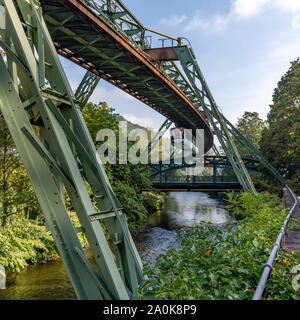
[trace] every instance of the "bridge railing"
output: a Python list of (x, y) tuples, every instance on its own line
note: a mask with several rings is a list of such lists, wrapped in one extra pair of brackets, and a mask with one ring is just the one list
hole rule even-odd
[(298, 200), (296, 196), (293, 192), (289, 187), (290, 186), (286, 186), (286, 187), (290, 193), (294, 201), (294, 203), (292, 207), (289, 211), (287, 215), (283, 225), (280, 229), (278, 236), (275, 243), (274, 242), (273, 248), (267, 262), (263, 267), (262, 274), (259, 282), (253, 297), (252, 300), (260, 300), (262, 297), (267, 281), (268, 280), (270, 275), (273, 270), (273, 263), (281, 246), (281, 244), (285, 231), (298, 202)]
[(171, 177), (167, 177), (161, 176), (163, 177), (155, 177), (151, 179), (152, 183), (185, 183), (189, 184), (206, 183), (214, 184), (219, 183), (239, 183), (239, 182), (236, 176), (185, 176)]

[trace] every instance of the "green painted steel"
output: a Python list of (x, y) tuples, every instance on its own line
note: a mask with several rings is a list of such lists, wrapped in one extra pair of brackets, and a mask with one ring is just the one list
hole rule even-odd
[[(88, 70), (141, 101), (160, 113), (178, 126), (190, 129), (205, 129), (205, 152), (209, 150), (213, 143), (213, 133), (204, 117), (166, 73), (160, 64), (143, 50), (151, 47), (150, 33), (126, 7), (119, 1), (94, 1), (62, 0), (41, 0), (43, 15), (59, 54)], [(134, 30), (140, 30), (136, 34)], [(84, 7), (85, 13), (81, 12)]]
[[(251, 144), (234, 126), (224, 115), (222, 112), (220, 115), (224, 121), (227, 127), (230, 134), (234, 137), (246, 148), (250, 151), (254, 159), (258, 161), (276, 178), (277, 178), (280, 183), (284, 183), (284, 179), (275, 167), (270, 164), (256, 147)], [(188, 96), (190, 100), (202, 110), (203, 110), (201, 102), (197, 101), (198, 100), (194, 90), (191, 85), (187, 80), (182, 74), (174, 62), (168, 62), (164, 64), (164, 66), (166, 72), (174, 82), (178, 84), (181, 90)], [(212, 148), (216, 156), (220, 156), (220, 154), (214, 143)], [(211, 110), (213, 118), (216, 114), (212, 108)]]
[(214, 143), (212, 150), (213, 148), (214, 153), (216, 156), (220, 156), (219, 150), (217, 148), (215, 144)]
[(224, 115), (222, 115), (223, 119), (227, 126), (230, 133), (245, 147), (249, 150), (253, 157), (255, 159), (267, 169), (274, 177), (278, 179), (278, 181), (282, 184), (284, 184), (285, 180), (275, 167), (269, 162), (265, 159), (265, 158), (257, 148), (250, 143), (238, 130), (226, 119)]
[(78, 102), (80, 109), (82, 110), (86, 104), (96, 88), (100, 80), (100, 78), (92, 73), (88, 71), (87, 71), (84, 77), (75, 92), (75, 97)]
[[(185, 39), (179, 37), (177, 38), (150, 28), (146, 28), (122, 2), (118, 0), (104, 1), (99, 1), (85, 0), (85, 3), (95, 10), (100, 16), (108, 22), (121, 34), (125, 37), (141, 52), (146, 49), (152, 47), (152, 34), (155, 33), (163, 36), (162, 47), (169, 40), (172, 46), (182, 46)], [(186, 97), (204, 113), (203, 108), (194, 88), (184, 76), (174, 62), (163, 62), (162, 69), (168, 76), (186, 96)], [(246, 190), (250, 190), (254, 191), (252, 182), (249, 176), (245, 170), (239, 158), (236, 154), (237, 150), (228, 132), (232, 133), (232, 125), (226, 120), (224, 125), (222, 118), (215, 122), (222, 124), (221, 126), (225, 132), (226, 140), (225, 145), (227, 145), (228, 153), (233, 153), (232, 162), (235, 163), (235, 170), (243, 181)], [(244, 137), (235, 129), (234, 134), (247, 147), (252, 149), (255, 157), (282, 182), (282, 179), (276, 169), (271, 166), (255, 148), (248, 143)], [(135, 88), (140, 89), (138, 85), (143, 79), (144, 75), (139, 72)], [(153, 89), (160, 90), (159, 88), (155, 88), (154, 82), (149, 82), (150, 86), (149, 90)], [(121, 57), (113, 60), (116, 64), (120, 59), (120, 63), (124, 62)], [(224, 117), (222, 114), (217, 112), (213, 117)], [(212, 114), (219, 108), (216, 106), (217, 109), (211, 108), (210, 113)], [(166, 103), (172, 100), (169, 96)], [(48, 0), (42, 0), (47, 4)], [(112, 50), (111, 44), (108, 50)], [(189, 125), (193, 127), (191, 120)], [(216, 132), (217, 136), (221, 135)], [(159, 92), (161, 96), (164, 94)], [(183, 116), (182, 111), (180, 116)], [(206, 116), (210, 121), (209, 116)], [(129, 59), (125, 61), (128, 63)], [(58, 32), (56, 27), (55, 31)]]
[[(87, 33), (86, 26), (68, 7), (68, 0), (62, 1), (66, 7), (61, 7), (57, 0), (41, 0), (45, 12), (44, 16), (48, 24), (52, 35), (57, 42), (72, 50), (71, 56), (75, 58), (81, 56), (85, 58), (85, 64), (90, 61), (97, 65), (97, 61), (102, 61), (101, 66), (116, 77), (115, 79), (105, 79), (132, 94), (130, 87), (133, 86), (133, 92), (139, 91), (140, 95), (139, 99), (165, 115), (178, 126), (178, 118), (186, 128), (201, 128), (201, 124), (196, 125), (194, 120), (185, 118), (187, 113), (182, 111), (181, 103), (175, 102), (172, 96), (164, 94), (164, 89), (160, 86), (155, 84), (153, 79), (144, 73), (141, 65), (134, 64), (131, 58), (117, 48), (103, 37), (98, 34)], [(162, 35), (162, 47), (167, 43), (176, 46), (182, 46), (186, 39), (172, 36), (150, 28), (146, 28), (120, 0), (83, 0), (86, 4), (104, 20), (110, 24), (116, 31), (129, 40), (132, 45), (140, 52), (145, 53), (144, 50), (152, 47), (152, 34)], [(215, 123), (220, 123), (227, 136), (225, 144), (229, 153), (236, 154), (237, 151), (230, 136), (231, 133), (247, 148), (252, 150), (252, 155), (276, 177), (282, 182), (283, 179), (274, 167), (267, 162), (257, 149), (247, 141), (221, 113), (214, 111), (220, 109), (216, 106), (205, 110), (210, 112), (212, 117), (222, 117)], [(174, 62), (160, 62), (153, 61), (177, 86), (194, 105), (204, 114), (203, 106), (190, 82), (185, 77)], [(253, 190), (253, 186), (238, 157), (234, 156), (232, 160), (241, 179), (245, 180), (244, 184), (247, 190)], [(145, 94), (151, 101), (155, 101), (155, 105), (149, 103), (149, 99), (144, 99)], [(148, 92), (143, 91), (143, 95), (140, 94), (144, 87)], [(77, 32), (76, 27), (82, 31)], [(175, 110), (177, 105), (180, 110)], [(215, 133), (220, 137), (220, 132)], [(122, 87), (125, 82), (126, 86)]]
[[(189, 164), (191, 165), (185, 163), (184, 158), (182, 158), (181, 164), (173, 158), (171, 158), (170, 164), (165, 164), (162, 162), (155, 164), (150, 165), (152, 171), (151, 178), (152, 180), (157, 178), (157, 176), (162, 176), (167, 174), (173, 171), (186, 169), (187, 168), (191, 168), (195, 167), (195, 164)], [(226, 169), (228, 170), (233, 169), (231, 163), (226, 156), (204, 156), (204, 169), (210, 168), (214, 169), (213, 175), (216, 175), (217, 169)], [(259, 172), (259, 166), (260, 162), (256, 160), (250, 159), (243, 159), (244, 164), (248, 171), (253, 172)]]
[(236, 176), (216, 176), (218, 177), (210, 176), (186, 176), (182, 177), (164, 177), (155, 179), (152, 181), (153, 187), (159, 190), (204, 190), (202, 191), (209, 190), (220, 191), (222, 192), (230, 190), (241, 190), (242, 188)]
[(227, 126), (206, 82), (204, 77), (199, 67), (192, 49), (187, 46), (183, 46), (174, 48), (178, 56), (182, 66), (192, 86), (200, 104), (211, 124), (227, 156), (240, 183), (245, 191), (253, 193), (256, 193), (255, 187), (236, 146), (230, 134)]
[(148, 152), (148, 156), (151, 157), (151, 153), (152, 151), (157, 145), (161, 140), (164, 134), (165, 134), (172, 124), (172, 122), (167, 119), (168, 120), (165, 120), (157, 132), (151, 140), (147, 147)]
[[(141, 261), (131, 237), (124, 213), (112, 190), (104, 170), (97, 155), (96, 151), (66, 77), (43, 18), (42, 10), (37, 1), (27, 0), (0, 0), (0, 5), (4, 6), (6, 15), (6, 28), (0, 31), (0, 45), (6, 54), (6, 60), (0, 55), (0, 109), (7, 124), (35, 191), (46, 220), (46, 224), (54, 239), (56, 248), (63, 261), (76, 293), (78, 299), (129, 299), (128, 290), (134, 292), (143, 278)], [(67, 191), (93, 254), (97, 267), (97, 271), (91, 266), (78, 239), (77, 232), (71, 222), (65, 203), (64, 191)], [(114, 248), (114, 254), (110, 248), (103, 230), (99, 221), (103, 221)], [(90, 185), (96, 202), (93, 203), (86, 186), (86, 182)]]
[[(5, 8), (5, 28), (0, 31), (0, 47), (6, 52), (6, 57), (0, 56), (0, 109), (11, 133), (35, 191), (45, 217), (46, 223), (55, 241), (55, 247), (61, 257), (79, 299), (129, 299), (129, 292), (134, 293), (143, 279), (142, 264), (129, 231), (125, 214), (111, 187), (80, 112), (102, 78), (143, 102), (164, 115), (167, 119), (152, 142), (152, 147), (159, 142), (161, 133), (169, 129), (171, 123), (184, 128), (205, 130), (205, 152), (213, 147), (216, 157), (205, 157), (206, 166), (214, 168), (212, 177), (206, 174), (202, 177), (186, 177), (186, 183), (191, 187), (212, 183), (218, 188), (224, 188), (224, 183), (235, 188), (241, 186), (248, 192), (256, 192), (247, 169), (255, 170), (257, 162), (241, 159), (232, 137), (242, 143), (260, 163), (282, 182), (282, 178), (277, 171), (224, 116), (215, 102), (199, 67), (191, 47), (184, 45), (185, 39), (177, 38), (144, 26), (120, 0), (15, 0), (0, 0), (0, 5)], [(152, 48), (152, 34), (163, 35), (162, 48), (169, 41), (181, 63), (185, 76), (173, 61), (157, 61), (143, 50)], [(93, 269), (86, 257), (65, 205), (65, 190), (69, 196), (92, 251), (97, 265), (97, 270)], [(88, 70), (74, 95), (56, 52)], [(180, 168), (172, 164), (168, 166), (158, 164), (154, 169), (153, 179), (162, 184), (162, 174)], [(217, 168), (233, 168), (237, 178), (227, 181), (217, 175)], [(227, 157), (220, 156), (213, 143), (213, 134), (209, 124), (213, 128)], [(103, 222), (108, 233), (113, 247), (112, 252), (99, 221)], [(91, 187), (95, 202), (91, 200), (86, 183)], [(177, 182), (165, 181), (167, 187)], [(183, 181), (177, 181), (181, 187)]]

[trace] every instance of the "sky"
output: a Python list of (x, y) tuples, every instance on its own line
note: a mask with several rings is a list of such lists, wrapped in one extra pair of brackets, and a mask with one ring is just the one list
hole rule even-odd
[[(279, 80), (289, 68), (291, 62), (300, 56), (300, 0), (190, 0), (186, 1), (178, 0), (123, 0), (125, 4), (146, 27), (150, 27), (175, 36), (188, 38), (191, 43), (199, 64), (217, 103), (225, 115), (234, 125), (245, 111), (258, 112), (262, 119), (266, 119), (272, 99), (273, 92)], [(101, 79), (90, 100), (95, 103), (105, 101), (118, 113), (124, 116), (128, 120), (146, 127), (157, 128), (163, 123), (164, 117), (142, 103)], [(66, 74), (73, 89), (77, 87), (86, 71), (61, 57)]]

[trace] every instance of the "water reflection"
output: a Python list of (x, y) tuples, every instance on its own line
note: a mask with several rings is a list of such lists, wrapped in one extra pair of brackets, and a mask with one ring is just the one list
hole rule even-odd
[(7, 276), (7, 288), (4, 290), (0, 290), (0, 300), (71, 300), (76, 299), (76, 296), (70, 281), (65, 270), (64, 265), (60, 259), (56, 261), (52, 261), (47, 263), (30, 266), (19, 273), (9, 273)]
[(180, 240), (177, 237), (176, 229), (193, 226), (197, 226), (201, 221), (210, 222), (216, 225), (223, 225), (227, 223), (228, 212), (224, 208), (220, 201), (205, 193), (195, 192), (172, 192), (168, 194), (163, 210), (152, 215), (147, 219), (148, 228), (135, 233), (134, 240), (143, 262), (152, 264), (158, 255), (162, 254), (164, 250), (172, 248), (177, 248), (181, 246)]
[(168, 196), (163, 210), (150, 216), (148, 220), (148, 226), (159, 226), (171, 230), (197, 225), (202, 221), (209, 222), (218, 225), (226, 224), (228, 214), (226, 210), (218, 200), (205, 193), (195, 192), (171, 192)]
[[(204, 193), (194, 192), (173, 192), (168, 195), (165, 205), (165, 209), (149, 217), (148, 222), (149, 228), (135, 232), (133, 237), (140, 255), (144, 263), (153, 263), (158, 255), (162, 253), (164, 249), (175, 248), (180, 246), (180, 242), (176, 236), (176, 229), (189, 226), (198, 225), (200, 221), (211, 222), (218, 225), (226, 223), (226, 219), (227, 213), (219, 201)], [(64, 265), (61, 260), (31, 266), (19, 273), (7, 274), (7, 289), (0, 291), (0, 300), (7, 299), (25, 300), (46, 299), (65, 300), (76, 299), (75, 294), (70, 281), (66, 273)], [(87, 249), (86, 253), (91, 263), (95, 266), (91, 251)]]
[[(65, 267), (61, 259), (49, 262), (42, 264), (38, 264), (30, 266), (18, 273), (7, 273), (7, 288), (4, 290), (0, 290), (0, 300), (76, 300), (77, 298), (69, 278), (66, 272)], [(93, 257), (91, 249), (85, 251), (86, 256), (94, 268), (96, 268), (96, 264)]]

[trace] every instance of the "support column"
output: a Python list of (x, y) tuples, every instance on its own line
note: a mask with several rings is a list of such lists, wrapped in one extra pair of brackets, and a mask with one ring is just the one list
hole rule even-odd
[[(6, 15), (5, 29), (0, 31), (0, 45), (7, 55), (7, 62), (0, 55), (0, 108), (23, 162), (38, 199), (48, 227), (55, 241), (56, 248), (64, 263), (78, 298), (95, 300), (104, 299), (129, 300), (128, 291), (134, 292), (143, 278), (141, 261), (129, 232), (125, 215), (119, 202), (112, 190), (102, 165), (96, 154), (94, 145), (72, 92), (42, 16), (41, 9), (37, 1), (19, 0), (0, 0), (0, 5), (4, 6)], [(68, 193), (73, 207), (85, 234), (97, 265), (97, 272), (91, 265), (86, 257), (65, 205), (64, 190)], [(112, 239), (117, 238), (118, 245), (117, 259), (111, 251), (99, 220), (103, 221)], [(92, 203), (86, 183), (90, 186), (97, 202), (96, 206)]]

